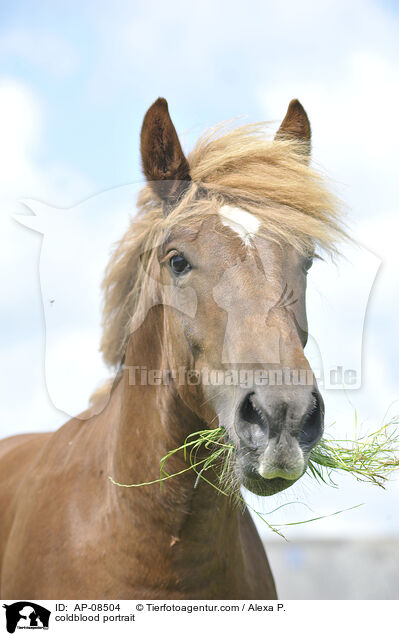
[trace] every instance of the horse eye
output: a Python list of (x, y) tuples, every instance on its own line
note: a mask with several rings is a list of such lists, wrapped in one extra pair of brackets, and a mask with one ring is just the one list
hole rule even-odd
[(187, 260), (183, 256), (179, 255), (173, 255), (169, 262), (172, 270), (175, 275), (180, 275), (189, 271), (191, 267)]

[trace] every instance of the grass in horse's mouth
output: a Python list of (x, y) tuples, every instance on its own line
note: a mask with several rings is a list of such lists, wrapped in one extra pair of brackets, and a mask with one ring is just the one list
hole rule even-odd
[[(325, 436), (311, 451), (306, 472), (319, 481), (335, 487), (334, 475), (343, 472), (353, 475), (358, 481), (369, 482), (384, 488), (385, 483), (399, 466), (399, 418), (394, 418), (374, 432), (369, 434), (358, 436), (357, 416), (355, 412), (355, 432), (354, 439), (335, 439)], [(197, 475), (194, 488), (201, 478), (222, 494), (242, 501), (238, 482), (234, 478), (232, 469), (234, 449), (233, 444), (227, 441), (224, 428), (220, 427), (215, 429), (206, 429), (190, 434), (181, 446), (168, 452), (160, 461), (160, 478), (152, 481), (139, 484), (122, 484), (109, 477), (113, 484), (123, 487), (139, 487), (163, 482), (189, 471), (194, 471)], [(182, 453), (187, 467), (175, 473), (169, 474), (166, 468), (168, 460), (177, 453)], [(281, 534), (276, 527), (268, 523), (261, 514), (253, 510), (275, 532)], [(312, 521), (317, 519), (310, 519), (305, 521), (281, 525), (295, 525)], [(210, 479), (210, 470), (217, 479)], [(201, 458), (197, 457), (201, 450)]]
[(311, 475), (327, 484), (337, 487), (333, 477), (336, 472), (343, 471), (353, 475), (358, 481), (369, 482), (384, 488), (385, 483), (399, 466), (399, 431), (396, 427), (399, 423), (399, 416), (391, 420), (376, 431), (367, 435), (357, 436), (357, 417), (355, 428), (355, 438), (351, 440), (346, 439), (338, 440), (323, 438), (315, 447), (311, 453), (307, 471)]

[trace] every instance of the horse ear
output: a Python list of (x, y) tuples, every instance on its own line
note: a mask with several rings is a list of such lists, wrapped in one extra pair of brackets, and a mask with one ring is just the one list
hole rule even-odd
[(190, 183), (189, 165), (183, 151), (175, 129), (169, 114), (167, 101), (162, 98), (158, 98), (147, 112), (144, 118), (141, 133), (141, 152), (143, 171), (154, 192), (164, 202), (164, 211), (169, 209), (182, 195)]
[(308, 117), (301, 103), (296, 98), (290, 102), (286, 115), (275, 136), (275, 139), (286, 139), (293, 138), (305, 142), (304, 147), (305, 145), (306, 154), (310, 155), (311, 126)]

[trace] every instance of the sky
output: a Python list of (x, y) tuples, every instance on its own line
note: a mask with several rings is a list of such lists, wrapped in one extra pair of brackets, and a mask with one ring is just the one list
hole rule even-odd
[[(344, 202), (348, 226), (360, 248), (348, 248), (339, 264), (316, 264), (309, 274), (308, 317), (311, 331), (327, 356), (337, 363), (347, 358), (361, 372), (361, 387), (355, 390), (323, 390), (327, 408), (326, 422), (337, 435), (352, 435), (355, 412), (365, 431), (375, 430), (383, 420), (399, 413), (398, 331), (398, 179), (399, 15), (396, 3), (379, 1), (261, 2), (139, 2), (17, 2), (2, 2), (0, 10), (0, 262), (0, 434), (56, 429), (74, 408), (84, 408), (86, 386), (76, 370), (82, 355), (88, 361), (89, 383), (100, 383), (108, 373), (96, 351), (100, 333), (100, 282), (112, 243), (120, 237), (134, 211), (135, 195), (140, 184), (139, 135), (144, 112), (159, 95), (165, 97), (185, 150), (189, 150), (205, 127), (238, 117), (250, 122), (267, 120), (276, 129), (293, 97), (301, 99), (312, 124), (314, 161), (331, 179), (332, 187)], [(307, 477), (271, 502), (255, 502), (264, 511), (292, 501), (300, 502), (269, 517), (279, 523), (321, 516), (364, 502), (361, 508), (317, 522), (289, 528), (290, 537), (384, 535), (399, 532), (398, 481), (384, 491), (340, 477), (338, 490), (317, 486)], [(62, 291), (80, 311), (50, 314), (49, 297)], [(17, 222), (13, 215), (33, 213), (48, 219), (37, 233)], [(70, 255), (80, 255), (73, 270)]]

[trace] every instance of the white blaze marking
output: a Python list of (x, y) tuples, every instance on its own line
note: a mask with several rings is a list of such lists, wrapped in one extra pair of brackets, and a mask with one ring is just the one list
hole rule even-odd
[(220, 208), (219, 213), (222, 218), (223, 225), (229, 227), (241, 238), (245, 245), (249, 245), (253, 236), (256, 234), (260, 226), (260, 221), (251, 213), (241, 208), (225, 205)]

